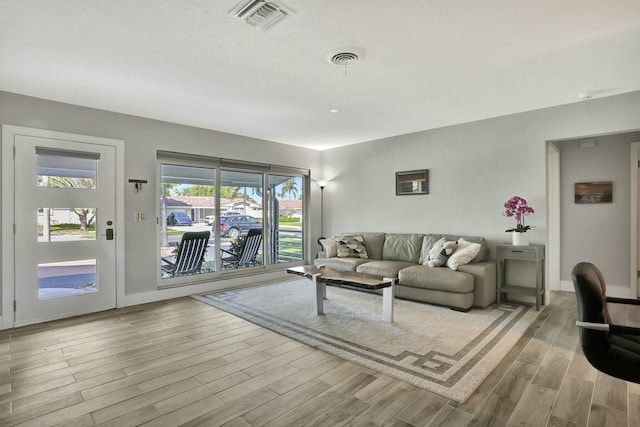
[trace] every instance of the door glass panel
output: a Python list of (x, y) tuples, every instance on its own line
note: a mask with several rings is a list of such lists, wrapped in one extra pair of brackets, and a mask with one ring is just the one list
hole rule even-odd
[(69, 296), (90, 293), (98, 291), (97, 282), (97, 264), (96, 259), (83, 260), (38, 264), (38, 283), (39, 299), (44, 299)]
[(215, 238), (211, 224), (215, 215), (215, 169), (209, 168), (167, 164), (161, 164), (161, 176), (160, 199), (161, 223), (160, 254), (161, 278), (166, 279), (176, 277), (201, 274), (215, 271)]
[(52, 150), (37, 148), (36, 151), (38, 171), (38, 178), (37, 185), (40, 187), (48, 187), (82, 189), (95, 189), (97, 181), (97, 165), (99, 157), (93, 154), (67, 151)]
[(219, 231), (221, 238), (221, 250), (222, 270), (228, 270), (263, 265), (263, 240), (264, 234), (262, 221), (263, 217), (263, 173), (222, 170), (220, 174), (221, 179), (220, 194), (220, 212)]
[(97, 208), (38, 208), (37, 215), (38, 242), (60, 242), (77, 241), (96, 240), (96, 235), (95, 224), (97, 213)]
[(271, 208), (268, 216), (269, 220), (271, 248), (271, 256), (270, 263), (276, 264), (303, 260), (303, 226), (302, 221), (304, 217), (303, 212), (303, 179), (299, 176), (287, 176), (269, 175), (268, 179), (270, 204)]

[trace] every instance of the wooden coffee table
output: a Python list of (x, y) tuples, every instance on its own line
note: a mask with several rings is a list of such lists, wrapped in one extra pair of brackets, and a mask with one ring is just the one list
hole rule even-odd
[(386, 278), (381, 276), (363, 273), (342, 271), (330, 269), (323, 266), (306, 265), (288, 268), (286, 273), (299, 275), (312, 280), (316, 289), (316, 307), (318, 316), (323, 314), (323, 300), (326, 299), (326, 284), (355, 287), (365, 289), (372, 290), (383, 289), (383, 319), (389, 322), (393, 322), (394, 312), (394, 286), (397, 281), (395, 278)]

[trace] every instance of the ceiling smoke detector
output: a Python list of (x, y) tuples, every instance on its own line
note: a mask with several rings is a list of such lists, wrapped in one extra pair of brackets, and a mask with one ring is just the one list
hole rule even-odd
[(293, 15), (293, 11), (289, 9), (281, 4), (272, 1), (260, 0), (250, 0), (247, 2), (243, 2), (234, 8), (229, 14), (234, 17), (258, 29), (267, 30), (287, 17)]

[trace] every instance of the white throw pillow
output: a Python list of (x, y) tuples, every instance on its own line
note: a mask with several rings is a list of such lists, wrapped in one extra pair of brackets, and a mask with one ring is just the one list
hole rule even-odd
[(479, 252), (481, 248), (481, 244), (469, 242), (461, 238), (458, 242), (458, 246), (454, 252), (447, 260), (447, 266), (453, 270), (457, 270), (458, 266), (468, 264)]
[(335, 239), (320, 239), (319, 241), (322, 246), (327, 258), (336, 257), (337, 255), (337, 244)]

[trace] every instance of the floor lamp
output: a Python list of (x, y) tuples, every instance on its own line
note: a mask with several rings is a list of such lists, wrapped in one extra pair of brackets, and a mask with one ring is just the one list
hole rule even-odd
[(327, 181), (323, 180), (318, 180), (317, 182), (320, 188), (321, 192), (321, 234), (320, 232), (321, 237), (318, 239), (323, 239), (324, 237), (324, 189), (327, 183)]

